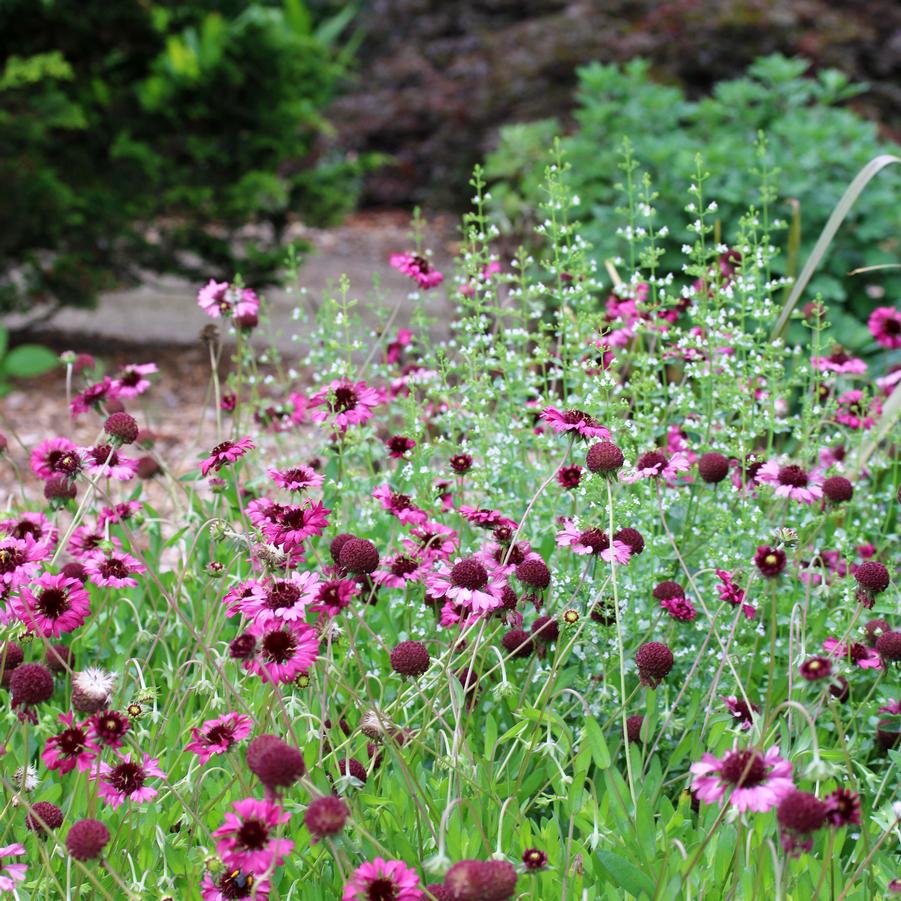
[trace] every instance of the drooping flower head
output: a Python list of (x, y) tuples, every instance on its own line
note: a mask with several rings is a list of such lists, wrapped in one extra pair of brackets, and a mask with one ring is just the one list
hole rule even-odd
[(849, 644), (844, 643), (833, 637), (829, 637), (823, 641), (823, 649), (833, 657), (845, 659), (863, 669), (882, 669), (880, 654), (874, 648), (870, 648), (856, 641)]
[(708, 753), (703, 754), (701, 761), (691, 765), (690, 770), (694, 775), (692, 789), (700, 800), (708, 804), (726, 802), (743, 812), (747, 810), (765, 812), (776, 806), (786, 794), (794, 789), (791, 777), (792, 765), (780, 756), (778, 747), (772, 747), (764, 754), (754, 749), (741, 749), (735, 746), (720, 759)]

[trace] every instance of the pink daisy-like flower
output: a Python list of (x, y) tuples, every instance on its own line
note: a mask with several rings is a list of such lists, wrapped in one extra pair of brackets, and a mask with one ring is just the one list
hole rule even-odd
[(855, 389), (843, 393), (837, 399), (838, 409), (835, 415), (835, 421), (852, 429), (868, 430), (872, 428), (882, 411), (882, 404), (879, 397), (873, 397), (867, 406), (864, 402), (864, 395), (862, 391)]
[(342, 901), (421, 901), (425, 896), (419, 886), (419, 879), (415, 870), (407, 866), (405, 862), (398, 860), (388, 860), (378, 857), (371, 861), (365, 862), (355, 870), (350, 880), (343, 888)]
[(254, 579), (243, 581), (228, 591), (222, 599), (222, 603), (227, 607), (226, 615), (230, 617), (243, 612), (245, 605), (253, 605), (255, 609), (265, 603), (267, 596), (266, 586)]
[(280, 487), (291, 492), (301, 492), (307, 489), (319, 487), (323, 484), (324, 477), (308, 466), (301, 465), (284, 470), (280, 470), (273, 468), (267, 470), (269, 477)]
[(72, 712), (59, 714), (59, 719), (65, 728), (60, 732), (47, 740), (40, 758), (49, 770), (57, 770), (62, 774), (66, 774), (77, 768), (80, 773), (89, 771), (96, 756), (97, 746), (90, 740), (86, 723), (77, 723)]
[(882, 346), (889, 349), (896, 349), (901, 348), (901, 310), (891, 307), (879, 307), (872, 312), (867, 323), (869, 330), (876, 341)]
[(819, 371), (832, 372), (840, 374), (864, 374), (867, 370), (867, 364), (861, 359), (849, 356), (842, 348), (837, 348), (827, 357), (812, 357), (811, 362), (812, 366)]
[(461, 505), (458, 512), (469, 522), (480, 527), (488, 529), (494, 529), (500, 526), (505, 526), (515, 531), (518, 526), (517, 522), (505, 516), (498, 511), (487, 508), (475, 508), (465, 505)]
[(359, 594), (361, 588), (355, 581), (348, 579), (331, 579), (320, 583), (315, 603), (310, 606), (310, 610), (325, 614), (330, 618), (335, 616), (349, 605), (352, 598)]
[(428, 290), (438, 286), (442, 282), (444, 277), (441, 272), (433, 268), (427, 259), (419, 254), (412, 253), (392, 254), (389, 259), (390, 266), (412, 279), (424, 290)]
[(601, 529), (593, 527), (581, 531), (571, 520), (565, 520), (563, 529), (557, 533), (557, 545), (561, 547), (569, 547), (575, 554), (600, 556), (606, 563), (614, 560), (621, 565), (627, 564), (631, 556), (631, 548), (626, 544), (615, 539), (612, 543), (607, 533)]
[(457, 532), (451, 528), (440, 523), (430, 521), (423, 524), (409, 533), (412, 537), (403, 539), (402, 545), (410, 554), (420, 556), (424, 560), (446, 559), (455, 551), (458, 540)]
[(889, 371), (888, 374), (875, 380), (877, 386), (886, 398), (890, 396), (894, 389), (901, 381), (901, 364), (893, 366)]
[(310, 668), (318, 657), (319, 641), (315, 630), (305, 623), (291, 622), (269, 627), (253, 621), (247, 631), (257, 640), (255, 656), (244, 661), (244, 668), (258, 675), (265, 681), (276, 683), (287, 683), (293, 681), (299, 675), (308, 673)]
[(102, 545), (108, 540), (117, 550), (121, 549), (121, 541), (114, 536), (107, 539), (103, 531), (88, 525), (84, 525), (76, 528), (69, 540), (68, 549), (71, 554), (82, 559), (93, 556), (103, 555)]
[(201, 473), (204, 477), (212, 470), (218, 471), (224, 466), (235, 462), (256, 447), (251, 438), (247, 436), (236, 442), (225, 441), (214, 447), (207, 458), (200, 464)]
[(55, 548), (58, 538), (58, 530), (42, 512), (27, 511), (18, 514), (17, 518), (12, 518), (0, 521), (0, 534), (19, 539), (24, 539), (26, 535), (30, 535), (35, 543), (46, 546), (49, 552)]
[(428, 564), (417, 558), (403, 554), (396, 554), (382, 561), (382, 565), (373, 574), (372, 578), (377, 585), (392, 588), (404, 588), (408, 582), (416, 582), (421, 580)]
[(303, 620), (307, 607), (317, 598), (320, 580), (318, 573), (311, 571), (291, 572), (285, 579), (274, 580), (264, 585), (264, 591), (262, 598), (256, 591), (237, 601), (233, 610), (237, 610), (261, 626), (277, 627), (281, 622), (298, 622)]
[(429, 594), (436, 599), (447, 598), (457, 606), (465, 608), (477, 614), (485, 613), (495, 609), (501, 605), (503, 586), (507, 583), (503, 573), (498, 570), (490, 570), (476, 556), (463, 559), (457, 558), (452, 566), (443, 561), (439, 563), (437, 571), (426, 576), (426, 584)]
[(201, 764), (207, 763), (211, 757), (226, 753), (240, 741), (248, 737), (252, 730), (253, 724), (250, 717), (236, 712), (230, 712), (220, 717), (205, 721), (201, 727), (192, 727), (192, 740), (186, 747), (186, 751), (196, 754)]
[(99, 768), (99, 774), (93, 777), (99, 781), (98, 794), (115, 810), (127, 800), (140, 804), (148, 802), (158, 795), (158, 791), (146, 784), (149, 778), (166, 778), (166, 774), (159, 768), (159, 760), (144, 752), (142, 761), (133, 760), (131, 754), (125, 754), (120, 762), (115, 766), (102, 762)]
[(547, 407), (540, 413), (540, 418), (548, 423), (555, 432), (560, 433), (573, 432), (582, 438), (608, 439), (610, 435), (609, 431), (588, 414), (578, 409), (572, 409), (562, 412), (554, 407)]
[(772, 747), (764, 755), (754, 749), (740, 749), (736, 746), (720, 758), (704, 752), (700, 762), (691, 765), (690, 770), (694, 775), (692, 789), (700, 800), (710, 805), (719, 802), (727, 795), (726, 801), (740, 812), (748, 811), (765, 812), (773, 808), (794, 786), (791, 778), (792, 764), (780, 757), (778, 747)]
[(245, 513), (252, 524), (257, 528), (262, 530), (268, 526), (277, 527), (282, 515), (289, 507), (264, 497), (249, 500), (245, 508)]
[(25, 847), (19, 843), (14, 843), (0, 848), (0, 892), (16, 892), (16, 883), (24, 881), (28, 868), (26, 864), (4, 863), (4, 858), (17, 857), (26, 854)]
[(90, 601), (89, 594), (78, 580), (61, 575), (43, 573), (37, 581), (28, 587), (22, 587), (17, 595), (10, 599), (9, 611), (25, 625), (29, 632), (48, 637), (55, 637), (81, 627), (90, 614)]
[(82, 414), (100, 405), (105, 401), (117, 398), (119, 394), (118, 388), (108, 376), (104, 376), (100, 382), (90, 385), (72, 399), (70, 406), (73, 415)]
[(98, 586), (119, 588), (137, 586), (137, 580), (132, 576), (146, 572), (146, 567), (133, 557), (122, 551), (115, 550), (109, 553), (95, 555), (86, 559), (84, 564), (86, 573), (91, 582)]
[(756, 482), (773, 486), (775, 495), (779, 497), (786, 497), (805, 504), (809, 504), (822, 497), (821, 478), (814, 472), (809, 473), (796, 464), (781, 465), (775, 461), (768, 461), (761, 466), (756, 475)]
[(217, 282), (212, 278), (208, 283), (198, 291), (197, 302), (200, 308), (211, 318), (218, 318), (231, 315), (233, 297), (229, 290), (230, 286), (228, 282)]
[(228, 868), (240, 869), (248, 872), (263, 873), (275, 866), (282, 866), (286, 855), (294, 848), (294, 842), (276, 836), (278, 827), (289, 822), (291, 816), (271, 801), (246, 798), (234, 803), (232, 812), (225, 813), (225, 823), (211, 834), (217, 839), (216, 850)]
[(113, 524), (133, 519), (135, 515), (143, 510), (143, 504), (139, 501), (130, 501), (119, 503), (112, 507), (103, 507), (98, 515), (98, 525), (102, 527), (107, 523)]
[(858, 642), (853, 642), (849, 645), (829, 636), (823, 643), (824, 650), (833, 657), (845, 659), (863, 669), (882, 669), (881, 657), (875, 648), (870, 648)]
[(73, 479), (81, 470), (83, 463), (81, 452), (75, 444), (65, 438), (57, 437), (48, 439), (39, 444), (32, 452), (30, 458), (30, 463), (32, 470), (37, 477), (43, 480), (47, 480), (54, 476), (62, 476)]
[(123, 367), (112, 383), (118, 397), (135, 397), (144, 393), (151, 387), (151, 383), (147, 376), (158, 372), (158, 367), (153, 363), (145, 364), (130, 364)]
[(690, 469), (691, 462), (686, 452), (678, 451), (668, 458), (662, 451), (654, 450), (642, 454), (636, 462), (634, 474), (620, 476), (623, 482), (634, 482), (642, 478), (654, 478), (663, 477), (667, 482), (675, 479), (678, 473)]
[(746, 593), (735, 582), (736, 574), (717, 568), (715, 572), (721, 583), (717, 588), (720, 600), (725, 601), (734, 606), (741, 606), (746, 618), (751, 619), (756, 616), (756, 609), (751, 605), (744, 603)]
[(405, 524), (420, 525), (424, 524), (428, 518), (426, 512), (415, 506), (409, 496), (393, 492), (389, 485), (383, 483), (373, 491), (373, 497), (380, 502), (381, 506)]
[(201, 894), (203, 901), (236, 901), (236, 899), (253, 899), (253, 901), (268, 901), (269, 897), (270, 883), (269, 879), (239, 870), (228, 870), (216, 876), (207, 873), (201, 884)]
[(20, 539), (12, 537), (0, 537), (0, 585), (10, 588), (15, 588), (33, 579), (39, 567), (41, 561), (45, 560), (50, 554), (50, 548), (45, 544), (37, 543), (30, 534), (26, 534), (24, 538)]
[(365, 381), (352, 382), (346, 379), (338, 379), (333, 381), (310, 398), (308, 406), (313, 410), (311, 417), (317, 423), (328, 423), (334, 428), (342, 432), (352, 425), (361, 425), (372, 417), (374, 408), (381, 402), (381, 394), (374, 388), (367, 385)]
[(673, 618), (680, 621), (687, 622), (693, 621), (697, 616), (697, 611), (693, 604), (685, 597), (675, 597), (666, 599), (660, 601), (660, 607), (664, 610)]
[(238, 325), (245, 328), (254, 328), (257, 324), (260, 304), (260, 300), (258, 296), (252, 289), (243, 288), (237, 296), (233, 312), (233, 317)]
[(306, 539), (323, 534), (328, 525), (331, 510), (319, 502), (308, 501), (305, 505), (279, 505), (276, 522), (265, 522), (260, 528), (268, 540), (287, 549), (301, 549)]
[(86, 447), (81, 449), (88, 472), (95, 477), (105, 477), (120, 481), (128, 481), (135, 477), (138, 467), (137, 461), (120, 455), (118, 450), (109, 445), (100, 445), (92, 447)]

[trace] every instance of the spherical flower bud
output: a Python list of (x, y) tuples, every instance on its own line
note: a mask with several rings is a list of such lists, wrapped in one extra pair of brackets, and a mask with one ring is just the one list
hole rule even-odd
[(891, 631), (887, 631), (880, 635), (876, 641), (875, 648), (876, 650), (884, 660), (895, 662), (901, 660), (901, 633)]
[(673, 654), (666, 644), (659, 642), (648, 642), (639, 647), (635, 656), (641, 682), (649, 687), (654, 688), (668, 675), (672, 668), (674, 661)]
[(365, 766), (358, 760), (354, 758), (340, 758), (338, 761), (338, 769), (341, 776), (349, 776), (354, 778), (363, 783), (367, 782), (367, 772)]
[(624, 464), (624, 456), (620, 448), (611, 442), (603, 441), (595, 444), (588, 450), (586, 457), (586, 466), (591, 472), (605, 474), (617, 472)]
[(685, 598), (685, 591), (679, 583), (671, 580), (666, 580), (657, 584), (653, 590), (653, 595), (655, 599), (660, 601), (667, 600), (674, 598)]
[(14, 671), (10, 680), (13, 706), (26, 705), (30, 706), (49, 700), (55, 690), (52, 675), (44, 665), (36, 663), (20, 664)]
[(643, 724), (644, 716), (640, 714), (627, 717), (626, 726), (627, 736), (629, 743), (641, 743), (641, 729)]
[(449, 889), (442, 884), (437, 883), (433, 883), (426, 886), (426, 888), (430, 895), (436, 899), (436, 901), (455, 901), (454, 896)]
[(544, 561), (536, 555), (532, 555), (523, 560), (516, 569), (517, 578), (524, 583), (533, 587), (540, 589), (544, 589), (548, 587), (550, 583), (550, 572)]
[(98, 820), (92, 819), (83, 819), (73, 824), (69, 831), (66, 840), (66, 845), (70, 855), (78, 861), (86, 861), (98, 858), (110, 839), (110, 834), (106, 826)]
[(303, 776), (306, 770), (302, 754), (300, 750), (286, 743), (276, 736), (264, 735), (256, 738), (248, 745), (247, 754), (248, 766), (266, 788), (272, 791), (290, 786)]
[(43, 491), (45, 499), (52, 502), (63, 503), (76, 497), (77, 490), (75, 483), (64, 476), (54, 475), (45, 481)]
[(336, 565), (340, 565), (340, 553), (345, 544), (350, 540), (357, 537), (350, 533), (340, 533), (331, 540), (329, 547), (329, 551), (333, 561)]
[(51, 672), (58, 675), (71, 670), (74, 666), (74, 655), (71, 649), (64, 645), (58, 644), (48, 646), (45, 652), (45, 661), (46, 665)]
[(530, 656), (533, 650), (533, 646), (531, 636), (525, 631), (521, 629), (512, 629), (505, 633), (502, 639), (502, 644), (507, 653), (516, 658), (526, 658)]
[(250, 659), (254, 655), (256, 648), (256, 638), (249, 633), (242, 633), (230, 642), (229, 647), (229, 654), (233, 659), (244, 660)]
[(108, 416), (104, 424), (104, 431), (110, 436), (112, 444), (121, 446), (133, 443), (137, 439), (139, 432), (138, 422), (129, 414), (124, 412), (115, 412)]
[(486, 901), (506, 901), (514, 895), (516, 887), (517, 875), (515, 868), (511, 863), (505, 860), (490, 859), (484, 862), (483, 873), (483, 891), (482, 898)]
[(139, 478), (145, 480), (152, 478), (157, 475), (162, 471), (159, 463), (152, 455), (144, 455), (137, 459), (137, 466), (136, 473)]
[(351, 538), (344, 543), (340, 551), (339, 561), (341, 567), (351, 573), (359, 575), (373, 573), (379, 565), (379, 553), (375, 545), (367, 539)]
[(854, 491), (852, 483), (846, 478), (842, 476), (832, 476), (824, 481), (822, 485), (822, 492), (827, 499), (836, 504), (849, 501), (853, 496)]
[(888, 587), (890, 580), (889, 572), (883, 564), (873, 560), (868, 560), (856, 567), (853, 574), (855, 579), (864, 590), (871, 594), (877, 594), (883, 591)]
[(531, 630), (535, 640), (546, 643), (555, 642), (559, 637), (559, 626), (555, 619), (545, 616), (539, 616), (533, 622), (531, 626)]
[(312, 800), (304, 815), (304, 823), (315, 840), (334, 835), (341, 831), (350, 815), (349, 809), (342, 799), (333, 795), (327, 795)]
[(869, 647), (875, 647), (875, 644), (880, 635), (891, 630), (890, 624), (885, 620), (877, 618), (869, 621), (865, 624), (864, 628), (866, 635), (866, 642)]
[(788, 833), (793, 839), (789, 846), (793, 848), (798, 838), (802, 840), (802, 847), (809, 847), (804, 840), (825, 825), (827, 814), (827, 805), (811, 794), (794, 789), (787, 793), (778, 804), (777, 811), (777, 819), (783, 831)]
[(637, 529), (629, 527), (618, 530), (614, 535), (614, 541), (619, 541), (629, 546), (632, 556), (636, 556), (641, 554), (645, 547), (645, 542), (643, 537)]
[(13, 671), (23, 663), (24, 659), (24, 652), (21, 646), (14, 642), (7, 642), (0, 646), (0, 684), (7, 687), (11, 678)]
[(55, 830), (62, 824), (63, 820), (62, 810), (54, 804), (44, 801), (34, 803), (26, 817), (25, 824), (28, 829), (34, 832), (40, 837), (46, 837), (48, 830)]
[(728, 474), (729, 470), (729, 463), (727, 458), (721, 454), (716, 452), (709, 452), (704, 454), (698, 459), (697, 464), (698, 472), (704, 482), (711, 484), (715, 484), (724, 480)]
[(430, 663), (430, 657), (427, 649), (424, 644), (418, 641), (404, 641), (399, 644), (391, 651), (390, 658), (392, 667), (396, 673), (406, 676), (417, 677), (422, 675), (428, 670)]

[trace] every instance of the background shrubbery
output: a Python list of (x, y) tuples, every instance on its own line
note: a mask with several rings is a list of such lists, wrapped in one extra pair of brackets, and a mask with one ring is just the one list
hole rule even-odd
[[(576, 131), (563, 143), (572, 166), (572, 187), (579, 196), (586, 235), (601, 260), (622, 254), (624, 245), (617, 231), (622, 139), (630, 138), (640, 170), (650, 172), (662, 221), (680, 222), (687, 186), (696, 180), (697, 153), (703, 156), (703, 168), (713, 173), (705, 188), (706, 198), (717, 202), (723, 227), (722, 240), (732, 243), (742, 210), (758, 196), (761, 179), (755, 145), (762, 130), (767, 138), (766, 162), (780, 200), (770, 208), (788, 226), (775, 238), (788, 245), (794, 200), (798, 201), (801, 227), (800, 254), (785, 254), (775, 266), (781, 275), (806, 257), (839, 198), (858, 170), (877, 154), (892, 149), (878, 137), (875, 125), (838, 104), (865, 90), (834, 69), (804, 78), (807, 62), (777, 55), (757, 60), (746, 77), (719, 83), (710, 98), (690, 101), (680, 88), (654, 83), (648, 63), (637, 59), (623, 68), (594, 64), (581, 69)], [(852, 269), (897, 261), (899, 253), (897, 229), (897, 174), (888, 173), (867, 188), (811, 288), (828, 300), (848, 304), (845, 311), (832, 307), (836, 337), (853, 348), (867, 342), (867, 331), (861, 324), (875, 302), (866, 292), (867, 280), (896, 298), (901, 280), (887, 272), (874, 273), (868, 280), (847, 275)], [(492, 182), (493, 214), (507, 229), (523, 230), (536, 220), (542, 194), (544, 150), (562, 126), (553, 119), (503, 128), (499, 148), (487, 158), (486, 174)], [(680, 247), (688, 240), (688, 231), (673, 231), (665, 244), (664, 266), (679, 266)]]
[(6, 61), (0, 79), (0, 180), (5, 188), (0, 213), (0, 311), (23, 306), (31, 299), (49, 297), (64, 303), (87, 304), (99, 288), (134, 273), (135, 267), (230, 274), (237, 264), (232, 238), (236, 228), (252, 221), (269, 224), (264, 239), (242, 243), (240, 269), (257, 284), (285, 254), (278, 244), (290, 213), (299, 213), (308, 221), (329, 222), (353, 206), (364, 160), (319, 154), (317, 141), (327, 128), (320, 111), (333, 96), (346, 70), (351, 48), (345, 39), (354, 11), (349, 5), (334, 15), (313, 15), (300, 0), (243, 2), (119, 0), (115, 3), (11, 0), (0, 8), (0, 52)]

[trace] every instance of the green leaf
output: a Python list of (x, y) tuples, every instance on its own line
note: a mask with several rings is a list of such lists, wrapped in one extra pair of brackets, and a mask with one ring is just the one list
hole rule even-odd
[(624, 858), (610, 851), (598, 851), (597, 856), (603, 868), (615, 883), (637, 898), (644, 894), (652, 898), (655, 892), (655, 883), (646, 873)]
[(596, 720), (592, 719), (586, 719), (584, 733), (587, 741), (591, 750), (592, 757), (596, 766), (600, 769), (607, 769), (611, 764), (611, 759), (608, 747), (602, 731)]
[(56, 367), (59, 363), (59, 357), (47, 348), (36, 344), (23, 344), (13, 349), (3, 360), (3, 368), (6, 375), (13, 378), (28, 378), (40, 375)]

